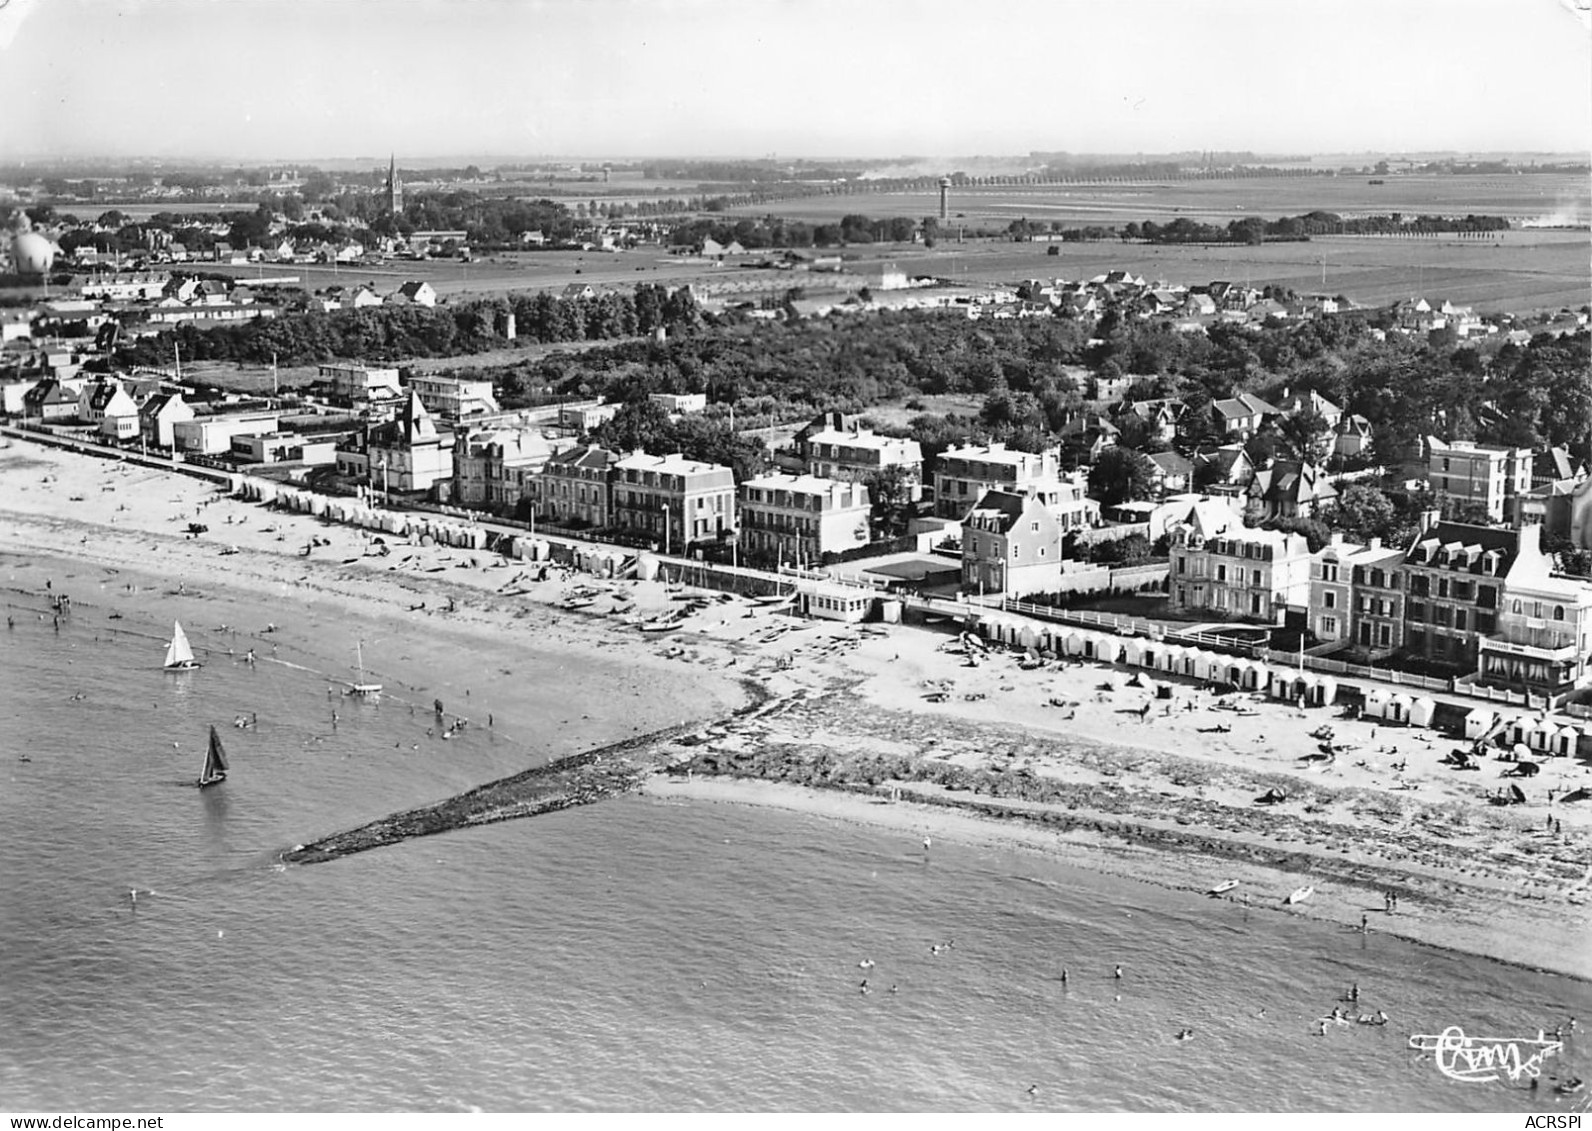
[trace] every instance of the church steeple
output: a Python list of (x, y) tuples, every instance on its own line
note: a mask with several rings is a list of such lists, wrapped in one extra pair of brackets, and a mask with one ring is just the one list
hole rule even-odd
[(395, 155), (391, 155), (388, 176), (385, 190), (387, 211), (389, 215), (397, 216), (403, 212), (403, 195), (402, 184), (396, 169)]

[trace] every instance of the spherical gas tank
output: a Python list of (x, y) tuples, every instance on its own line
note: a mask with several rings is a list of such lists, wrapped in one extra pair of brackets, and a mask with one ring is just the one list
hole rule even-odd
[(25, 232), (15, 235), (11, 242), (11, 252), (15, 271), (20, 274), (43, 274), (51, 269), (55, 253), (55, 247), (47, 238), (35, 232)]

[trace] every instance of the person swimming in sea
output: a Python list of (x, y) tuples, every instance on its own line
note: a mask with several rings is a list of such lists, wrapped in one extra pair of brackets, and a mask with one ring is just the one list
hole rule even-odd
[(1114, 971), (1114, 978), (1118, 980), (1123, 979), (1123, 973), (1121, 965), (1116, 965)]

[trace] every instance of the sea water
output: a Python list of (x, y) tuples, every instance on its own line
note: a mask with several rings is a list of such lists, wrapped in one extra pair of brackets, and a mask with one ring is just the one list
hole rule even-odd
[[(282, 867), (278, 854), (297, 843), (524, 768), (534, 742), (477, 725), (442, 741), (426, 699), (393, 691), (374, 703), (327, 695), (335, 650), (286, 617), (274, 656), (259, 636), (234, 645), (201, 615), (188, 629), (209, 663), (186, 676), (158, 670), (176, 599), (157, 592), (117, 607), (80, 605), (57, 625), (41, 592), (10, 589), (0, 641), (0, 1108), (15, 1110), (1054, 1110), (1570, 1110), (1549, 1079), (1592, 1070), (1582, 1025), (1532, 1094), (1520, 1082), (1457, 1083), (1406, 1043), (1454, 1024), (1474, 1035), (1531, 1037), (1575, 1014), (1592, 1024), (1592, 992), (1586, 983), (1079, 870), (1030, 849), (936, 839), (929, 859), (915, 837), (820, 817), (715, 803), (628, 797), (547, 816), (435, 836), (317, 866)], [(210, 724), (217, 723), (233, 768), (227, 782), (202, 792), (194, 788)], [(1387, 1011), (1389, 1026), (1314, 1026), (1358, 982), (1357, 1012)], [(544, 656), (534, 692), (565, 712), (583, 688), (557, 685), (557, 656)]]

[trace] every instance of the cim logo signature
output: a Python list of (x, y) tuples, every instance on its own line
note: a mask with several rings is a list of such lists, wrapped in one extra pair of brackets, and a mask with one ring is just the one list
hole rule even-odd
[(1490, 1082), (1506, 1076), (1512, 1082), (1540, 1077), (1543, 1059), (1562, 1050), (1562, 1043), (1539, 1031), (1535, 1040), (1522, 1038), (1467, 1037), (1460, 1026), (1449, 1026), (1437, 1035), (1411, 1035), (1408, 1047), (1432, 1054), (1438, 1068), (1445, 1076), (1460, 1082)]

